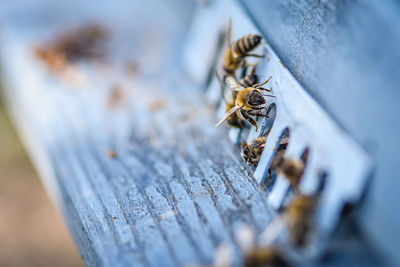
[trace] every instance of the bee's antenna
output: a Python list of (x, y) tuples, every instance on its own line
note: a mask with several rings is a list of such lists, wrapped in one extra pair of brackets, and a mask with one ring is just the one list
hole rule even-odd
[(269, 88), (269, 89), (261, 87), (259, 87), (256, 89), (263, 90), (269, 92), (271, 92), (273, 88), (274, 87)]
[(265, 81), (261, 83), (256, 84), (256, 85), (253, 87), (258, 88), (269, 82), (271, 80), (272, 76), (268, 76), (270, 77)]

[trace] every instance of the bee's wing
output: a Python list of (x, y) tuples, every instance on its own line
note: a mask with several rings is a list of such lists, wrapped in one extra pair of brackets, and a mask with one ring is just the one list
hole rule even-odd
[(233, 91), (242, 91), (244, 88), (240, 83), (236, 81), (236, 79), (231, 76), (227, 76), (225, 80), (228, 88), (232, 90)]
[(237, 106), (236, 106), (229, 110), (223, 117), (215, 126), (216, 127), (218, 127), (220, 125), (226, 120), (233, 114), (237, 111), (241, 109), (242, 108), (244, 107), (241, 105)]

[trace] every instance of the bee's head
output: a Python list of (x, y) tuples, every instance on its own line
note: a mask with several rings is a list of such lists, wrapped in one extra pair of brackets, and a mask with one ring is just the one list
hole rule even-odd
[(260, 90), (254, 89), (256, 90), (252, 90), (249, 96), (248, 103), (249, 105), (254, 106), (258, 106), (262, 105), (266, 103), (266, 101)]
[(256, 167), (258, 163), (257, 155), (251, 149), (250, 145), (247, 143), (243, 143), (241, 146), (241, 155), (243, 159), (247, 164), (252, 165)]
[(249, 162), (248, 161), (250, 158), (250, 149), (248, 143), (246, 142), (241, 145), (241, 156), (245, 162)]

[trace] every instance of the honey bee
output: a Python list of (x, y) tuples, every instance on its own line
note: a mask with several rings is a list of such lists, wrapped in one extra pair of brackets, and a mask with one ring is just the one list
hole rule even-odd
[(291, 185), (295, 188), (297, 188), (304, 171), (305, 166), (303, 161), (298, 159), (289, 158), (284, 156), (284, 151), (278, 151), (275, 156), (271, 164), (271, 165), (270, 169), (274, 171), (278, 174), (283, 174), (284, 177), (290, 181)]
[[(225, 94), (224, 85), (224, 84), (217, 70), (216, 75), (217, 77), (220, 85), (222, 97), (224, 100), (226, 104), (225, 112), (229, 112), (235, 105), (235, 100), (237, 96), (237, 92), (232, 90), (231, 95), (231, 100), (227, 99)], [(226, 120), (226, 123), (229, 127), (238, 128), (240, 129), (246, 127), (246, 122), (238, 117), (236, 113), (235, 113)]]
[(276, 172), (276, 165), (279, 158), (283, 157), (284, 154), (288, 144), (289, 137), (286, 135), (281, 138), (278, 148), (270, 167), (268, 170), (268, 176), (264, 185), (266, 188), (270, 187), (273, 183), (275, 179), (273, 174)]
[(307, 238), (313, 223), (314, 215), (315, 210), (318, 203), (319, 195), (315, 194), (316, 195), (299, 195), (290, 203), (285, 211), (286, 223), (291, 238), (293, 243), (298, 246), (303, 246), (306, 244)]
[(252, 165), (257, 168), (257, 166), (262, 154), (265, 147), (266, 140), (266, 136), (255, 138), (250, 144), (246, 142), (241, 145), (241, 155), (244, 160), (247, 164)]
[[(233, 76), (229, 75), (225, 79), (228, 88), (230, 88), (235, 99), (233, 107), (229, 109), (223, 117), (215, 126), (217, 127), (232, 116), (237, 116), (239, 119), (247, 121), (258, 130), (257, 122), (253, 117), (257, 119), (260, 117), (264, 117), (268, 118), (268, 112), (270, 111), (268, 108), (261, 106), (266, 103), (264, 96), (275, 97), (267, 94), (265, 96), (262, 91), (272, 92), (272, 89), (268, 89), (261, 87), (270, 81), (271, 77), (262, 83), (258, 83), (250, 87), (247, 87), (238, 82)], [(267, 112), (266, 114), (262, 113), (262, 110), (266, 110)]]
[[(221, 94), (226, 104), (226, 108), (225, 112), (227, 112), (232, 109), (235, 105), (235, 100), (237, 96), (238, 92), (236, 91), (231, 91), (231, 100), (226, 99), (225, 91), (224, 89), (225, 87), (223, 82), (218, 72), (219, 71), (216, 71), (216, 75), (220, 85), (221, 90)], [(240, 79), (239, 83), (245, 86), (246, 87), (250, 87), (258, 83), (258, 76), (255, 74), (257, 66), (258, 65), (254, 66), (251, 73), (247, 75)], [(242, 128), (246, 127), (246, 125), (245, 121), (239, 118), (236, 113), (235, 114), (231, 114), (233, 115), (227, 119), (226, 124), (231, 127), (238, 128)]]
[(233, 43), (231, 38), (232, 34), (232, 22), (230, 19), (229, 23), (228, 34), (228, 44), (229, 46), (225, 54), (225, 57), (223, 65), (223, 69), (226, 75), (235, 75), (235, 71), (240, 67), (244, 67), (246, 64), (245, 57), (256, 57), (261, 58), (265, 56), (261, 55), (251, 54), (250, 52), (256, 48), (261, 42), (263, 36), (256, 34), (249, 34), (244, 36)]
[(252, 73), (252, 74), (247, 75), (240, 79), (239, 83), (246, 87), (251, 87), (257, 84), (258, 82), (258, 76), (256, 74)]
[(271, 266), (289, 266), (289, 265), (282, 255), (280, 251), (277, 247), (257, 247), (245, 255), (244, 264), (245, 267), (250, 267)]

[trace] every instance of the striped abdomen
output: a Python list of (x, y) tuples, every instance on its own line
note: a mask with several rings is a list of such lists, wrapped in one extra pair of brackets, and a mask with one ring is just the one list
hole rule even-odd
[(240, 56), (244, 56), (259, 45), (261, 41), (262, 37), (260, 35), (254, 34), (249, 34), (245, 36), (244, 36), (234, 43), (233, 48), (234, 52), (238, 55)]
[(251, 75), (247, 75), (241, 79), (240, 80), (240, 84), (241, 84), (246, 87), (251, 87), (256, 84), (258, 83), (258, 76), (254, 74), (249, 74)]

